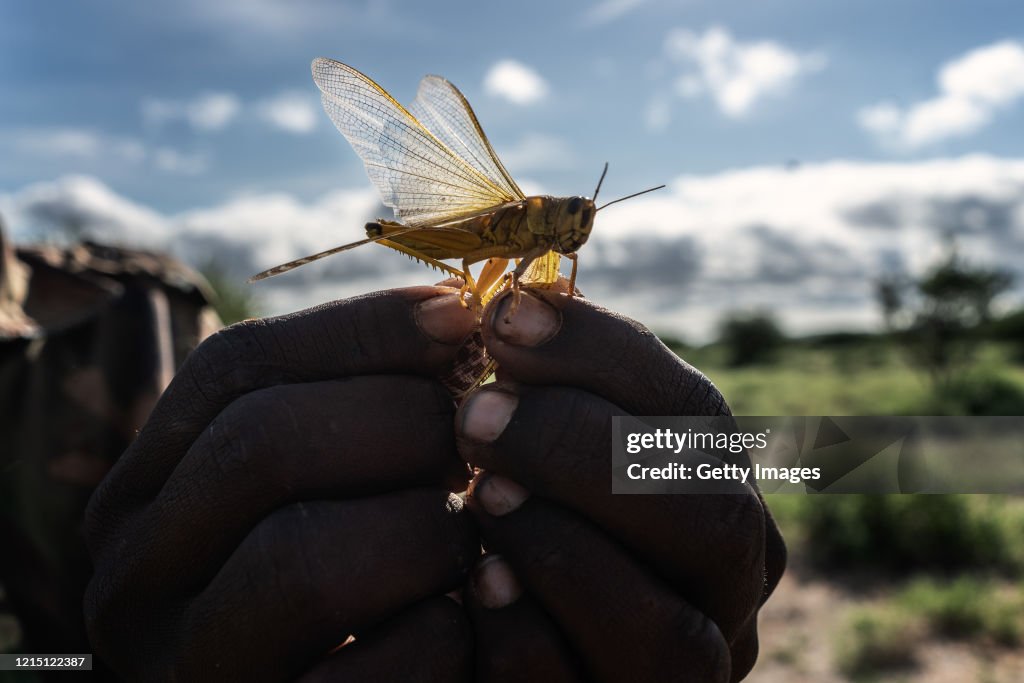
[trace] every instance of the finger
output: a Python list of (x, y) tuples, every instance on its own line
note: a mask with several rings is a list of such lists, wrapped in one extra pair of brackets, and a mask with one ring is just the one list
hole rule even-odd
[(329, 656), (326, 660), (299, 679), (300, 683), (330, 683), (336, 681), (407, 681), (411, 683), (445, 683), (471, 680), (473, 664), (472, 628), (464, 610), (448, 597), (435, 597), (418, 604), (361, 635), (358, 639)]
[(516, 683), (520, 681), (544, 681), (553, 683), (581, 680), (578, 662), (563, 634), (533, 598), (523, 594), (522, 588), (510, 565), (498, 555), (487, 555), (478, 562), (465, 592), (464, 604), (472, 620), (476, 646), (476, 680), (491, 683)]
[(593, 679), (611, 681), (672, 681), (684, 674), (689, 681), (730, 681), (730, 651), (716, 624), (654, 576), (644, 571), (617, 543), (581, 517), (554, 504), (530, 496), (524, 488), (497, 475), (489, 474), (472, 489), (468, 504), (477, 519), (488, 548), (503, 555), (528, 590), (559, 625)]
[(190, 354), (153, 411), (145, 427), (98, 488), (87, 510), (87, 536), (94, 537), (102, 531), (114, 535), (125, 509), (146, 502), (156, 494), (197, 436), (221, 410), (240, 396), (265, 387), (368, 374), (388, 373), (433, 376), (443, 373), (457, 353), (462, 340), (471, 333), (477, 322), (450, 288), (418, 287), (389, 291), (341, 301), (278, 318), (245, 321), (216, 333)]
[(184, 594), (207, 582), (257, 522), (286, 503), (302, 500), (359, 497), (420, 486), (447, 486), (452, 490), (465, 490), (467, 466), (456, 456), (451, 424), (454, 407), (446, 391), (435, 381), (416, 377), (366, 376), (347, 379), (278, 386), (249, 393), (229, 405), (202, 433), (156, 497), (120, 536), (128, 541), (134, 561), (125, 563), (123, 548), (96, 548), (94, 560), (108, 582), (151, 602), (157, 596)]
[[(571, 388), (491, 385), (474, 393), (459, 409), (456, 419), (460, 454), (476, 467), (502, 475), (525, 486), (532, 493), (581, 514), (645, 561), (655, 572), (716, 622), (729, 643), (747, 633), (764, 591), (764, 511), (753, 488), (739, 482), (721, 482), (721, 487), (734, 493), (719, 495), (611, 495), (611, 419), (622, 411), (602, 397)], [(694, 466), (685, 452), (676, 459)]]
[(532, 289), (523, 293), (519, 308), (509, 317), (513, 297), (511, 292), (496, 297), (483, 312), (482, 331), (485, 346), (506, 375), (524, 383), (575, 386), (604, 397), (634, 415), (728, 415), (729, 409), (720, 393), (704, 375), (680, 359), (653, 334), (637, 322), (606, 310), (584, 299), (550, 291)]
[[(464, 512), (459, 498), (444, 491), (424, 489), (353, 501), (301, 503), (288, 506), (268, 517), (249, 535), (213, 581), (187, 607), (182, 620), (179, 662), (194, 662), (205, 668), (232, 652), (229, 665), (241, 679), (281, 679), (302, 671), (352, 634), (358, 639), (363, 631), (415, 603), (458, 587), (480, 550), (471, 519)], [(182, 680), (191, 679), (190, 671), (177, 672)]]

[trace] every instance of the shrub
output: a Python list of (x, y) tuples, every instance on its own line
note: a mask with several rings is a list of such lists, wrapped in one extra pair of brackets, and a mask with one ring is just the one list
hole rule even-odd
[(786, 337), (769, 313), (761, 312), (752, 314), (730, 314), (719, 325), (719, 343), (727, 350), (727, 363), (734, 367), (758, 364), (774, 360), (780, 348), (784, 345)]
[(995, 374), (981, 374), (955, 379), (950, 384), (939, 386), (931, 398), (922, 407), (921, 414), (938, 415), (1024, 415), (1024, 388), (1009, 378)]
[(1011, 509), (1001, 498), (974, 501), (970, 495), (914, 495), (910, 496), (856, 495), (802, 497), (798, 512), (787, 510), (787, 522), (809, 563), (828, 569), (879, 569), (898, 572), (913, 570), (951, 571), (969, 569), (1019, 571), (1024, 561), (1024, 526), (1019, 507)]
[(879, 673), (915, 667), (917, 662), (916, 647), (923, 633), (922, 625), (910, 615), (889, 606), (856, 608), (849, 613), (836, 638), (834, 650), (838, 670), (846, 676), (856, 679), (867, 678)]
[(962, 577), (950, 583), (942, 583), (926, 578), (916, 580), (900, 595), (899, 602), (909, 611), (922, 617), (926, 622), (931, 632), (942, 637), (958, 639), (989, 639), (997, 643), (1009, 646), (1017, 645), (1021, 640), (1021, 620), (1020, 605), (1003, 599), (997, 592), (993, 583), (970, 577)]

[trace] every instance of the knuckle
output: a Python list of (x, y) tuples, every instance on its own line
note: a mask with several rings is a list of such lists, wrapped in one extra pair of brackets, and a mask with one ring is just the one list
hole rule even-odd
[(721, 555), (720, 565), (734, 567), (744, 576), (754, 573), (760, 583), (765, 541), (765, 516), (763, 506), (754, 492), (748, 489), (748, 493), (723, 496), (724, 509), (716, 517), (716, 531), (715, 536), (719, 541), (718, 548)]
[[(604, 380), (621, 381), (624, 373), (631, 375), (637, 370), (637, 365), (650, 357), (652, 348), (659, 343), (656, 336), (644, 325), (630, 318), (618, 317), (612, 319), (618, 324), (613, 327), (610, 334), (597, 336), (593, 341), (606, 348), (601, 354), (611, 358), (630, 359), (629, 363), (608, 363), (598, 370)], [(627, 381), (634, 382), (637, 377), (630, 376)]]
[(574, 568), (583, 558), (575, 557), (574, 550), (578, 550), (580, 534), (587, 532), (585, 523), (581, 519), (565, 517), (567, 518), (549, 525), (540, 533), (534, 535), (536, 539), (519, 550), (523, 553), (523, 564), (534, 569), (534, 573), (539, 576), (551, 575), (558, 576), (574, 570)]
[(331, 574), (326, 564), (315, 560), (323, 543), (323, 522), (318, 506), (299, 502), (285, 506), (266, 519), (257, 528), (251, 538), (252, 548), (258, 566), (263, 566), (268, 579), (272, 581), (280, 593), (278, 598), (285, 611), (293, 615), (303, 615), (325, 604), (327, 593), (336, 577)]
[(83, 535), (86, 546), (94, 562), (102, 551), (104, 531), (108, 525), (108, 502), (107, 488), (111, 479), (107, 478), (99, 484), (87, 504), (83, 519)]
[(187, 378), (199, 394), (208, 396), (212, 387), (223, 385), (244, 385), (247, 379), (266, 372), (271, 357), (265, 345), (274, 336), (269, 333), (271, 326), (264, 319), (253, 319), (240, 322), (220, 330), (206, 339), (187, 357), (180, 374)]
[(730, 415), (731, 411), (722, 394), (710, 379), (697, 369), (680, 359), (676, 359), (675, 366), (668, 385), (671, 389), (670, 394), (673, 398), (673, 412), (682, 415)]
[(705, 587), (693, 596), (694, 601), (716, 620), (720, 629), (730, 638), (740, 632), (760, 603), (764, 588), (765, 527), (763, 506), (752, 490), (747, 495), (731, 494), (709, 497), (705, 506), (696, 512), (701, 521), (698, 526), (708, 529), (701, 544), (703, 555), (710, 560), (703, 568), (701, 582)]
[(522, 396), (514, 419), (495, 445), (499, 452), (515, 457), (494, 457), (494, 469), (522, 482), (537, 493), (549, 493), (564, 489), (564, 481), (574, 481), (583, 489), (601, 485), (611, 455), (611, 415), (618, 411), (613, 406), (594, 394), (582, 390), (562, 387), (541, 387), (527, 390)]
[(254, 351), (262, 351), (260, 340), (263, 331), (269, 327), (266, 319), (251, 319), (235, 323), (220, 330), (206, 338), (194, 351), (194, 355), (218, 361), (223, 360), (229, 360), (244, 355), (249, 355)]
[(739, 637), (731, 644), (730, 648), (732, 667), (732, 680), (741, 680), (747, 676), (756, 663), (759, 652), (759, 642), (756, 624), (756, 618), (752, 618), (749, 625)]
[(566, 468), (565, 475), (571, 479), (583, 477), (591, 468), (593, 458), (607, 458), (610, 452), (610, 416), (601, 411), (594, 395), (579, 390), (555, 389), (544, 403), (554, 407), (541, 423), (537, 453), (542, 453), (543, 463), (555, 458), (567, 460), (559, 466)]
[(238, 336), (240, 330), (249, 324), (242, 322), (221, 329), (206, 338), (186, 358), (185, 367), (201, 375), (203, 370), (227, 363), (233, 354), (232, 350), (235, 346), (231, 339)]
[(731, 654), (727, 643), (715, 622), (685, 602), (676, 600), (663, 605), (655, 614), (655, 623), (662, 623), (661, 628), (655, 630), (652, 644), (653, 652), (676, 652), (676, 662), (665, 662), (669, 669), (678, 671), (683, 666), (694, 673), (693, 680), (710, 681), (729, 681), (731, 668)]
[(233, 402), (210, 422), (205, 431), (206, 440), (210, 449), (205, 463), (217, 470), (220, 478), (226, 480), (238, 476), (290, 490), (290, 468), (285, 466), (286, 458), (262, 457), (267, 453), (285, 452), (302, 437), (291, 408), (275, 389), (265, 389), (246, 394)]

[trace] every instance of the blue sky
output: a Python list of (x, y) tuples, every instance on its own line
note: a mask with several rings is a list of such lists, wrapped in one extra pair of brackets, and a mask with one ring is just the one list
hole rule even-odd
[[(186, 0), (168, 6), (113, 0), (75, 3), (0, 3), (0, 205), (17, 235), (27, 235), (46, 202), (87, 214), (101, 237), (173, 247), (186, 259), (217, 246), (238, 271), (359, 238), (364, 219), (378, 211), (361, 163), (321, 110), (308, 67), (313, 56), (329, 56), (362, 69), (404, 103), (410, 101), (423, 73), (440, 73), (464, 90), (502, 158), (525, 187), (558, 194), (590, 193), (603, 161), (611, 161), (607, 197), (669, 182), (666, 196), (624, 204), (601, 216), (595, 231), (591, 286), (635, 315), (700, 337), (723, 307), (775, 306), (798, 328), (872, 325), (869, 278), (885, 267), (921, 268), (936, 251), (935, 211), (977, 211), (962, 220), (967, 248), (983, 260), (1024, 247), (1021, 160), (1024, 156), (1024, 5), (1018, 2), (813, 2), (802, 0), (727, 2), (636, 0), (519, 3), (362, 1)], [(263, 290), (270, 311), (308, 304), (327, 294), (313, 284), (333, 283), (346, 293), (379, 281), (381, 287), (423, 274), (386, 263), (383, 276), (352, 278), (383, 258), (376, 254)], [(727, 298), (713, 298), (730, 274), (710, 230), (730, 246), (747, 239), (750, 263)], [(887, 201), (900, 226), (885, 233), (849, 218), (857, 209)], [(761, 283), (782, 287), (767, 302), (743, 293)], [(851, 269), (809, 266), (831, 252)], [(622, 288), (653, 288), (646, 304), (622, 293)], [(648, 277), (632, 275), (623, 250)], [(1012, 225), (985, 225), (996, 214)], [(860, 284), (856, 298), (847, 296), (855, 279)]]

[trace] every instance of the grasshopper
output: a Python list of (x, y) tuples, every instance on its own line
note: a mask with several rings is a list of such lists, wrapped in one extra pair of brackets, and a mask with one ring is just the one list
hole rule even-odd
[[(508, 281), (516, 294), (509, 316), (518, 304), (520, 280), (549, 284), (557, 279), (560, 255), (572, 260), (569, 292), (574, 294), (577, 266), (576, 252), (589, 238), (596, 213), (609, 205), (665, 186), (655, 187), (596, 207), (595, 200), (607, 171), (606, 164), (593, 197), (525, 196), (498, 158), (464, 95), (453, 85), (442, 77), (429, 75), (421, 81), (415, 102), (407, 110), (370, 78), (351, 67), (331, 59), (317, 58), (312, 64), (313, 80), (321, 91), (324, 110), (360, 156), (385, 205), (393, 209), (396, 220), (381, 219), (365, 224), (366, 238), (273, 267), (250, 278), (251, 282), (278, 275), (316, 260), (369, 243), (381, 244), (464, 280), (463, 304), (469, 292), (472, 303), (478, 306)], [(469, 267), (487, 260), (478, 280), (474, 280)], [(504, 275), (511, 259), (519, 260), (511, 274)], [(460, 258), (461, 270), (443, 262)]]

